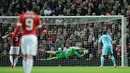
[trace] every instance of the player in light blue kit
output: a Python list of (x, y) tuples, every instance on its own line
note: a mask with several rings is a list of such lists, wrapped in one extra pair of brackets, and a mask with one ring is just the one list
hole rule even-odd
[(116, 68), (116, 62), (114, 57), (113, 54), (112, 42), (112, 38), (108, 35), (106, 31), (104, 31), (102, 36), (99, 38), (99, 42), (98, 49), (100, 49), (100, 44), (102, 41), (103, 46), (101, 58), (101, 64), (100, 68), (102, 68), (104, 64), (104, 57), (108, 56), (106, 55), (111, 55), (111, 59), (114, 65), (114, 68)]

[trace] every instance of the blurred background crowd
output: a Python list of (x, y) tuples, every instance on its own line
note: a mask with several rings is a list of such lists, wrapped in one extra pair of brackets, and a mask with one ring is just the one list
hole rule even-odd
[[(125, 15), (126, 18), (127, 16), (126, 27), (126, 36), (127, 40), (126, 45), (127, 45), (125, 50), (128, 51), (130, 50), (130, 40), (129, 42), (130, 36), (130, 25), (129, 21), (130, 11), (130, 0), (0, 0), (0, 16), (17, 16), (22, 13), (26, 11), (26, 4), (31, 1), (33, 3), (34, 11), (38, 14), (44, 16), (80, 16), (103, 15)], [(53, 20), (42, 20), (43, 22), (43, 34), (41, 39), (39, 43), (39, 46), (37, 58), (45, 58), (48, 56), (42, 52), (45, 50), (60, 50), (60, 48), (64, 51), (70, 46), (75, 46), (76, 43), (81, 43), (83, 48), (89, 50), (89, 54), (84, 57), (90, 59), (97, 58), (98, 54), (98, 39), (102, 32), (103, 31), (107, 31), (112, 37), (113, 41), (114, 55), (117, 57), (115, 58), (120, 58), (121, 56), (121, 20), (114, 21), (107, 23), (109, 22), (93, 23), (85, 24), (79, 25), (81, 24), (71, 25), (64, 25), (60, 22), (62, 22), (62, 20), (58, 19), (54, 22), (61, 23), (61, 25), (49, 25), (44, 22), (53, 22)], [(0, 48), (1, 58), (8, 55), (9, 48), (8, 44), (9, 46), (10, 41), (7, 41), (10, 39), (0, 39)], [(0, 37), (13, 30), (13, 24), (12, 24), (8, 26), (1, 23), (0, 24)], [(49, 55), (50, 57), (54, 55)]]
[(27, 2), (31, 2), (30, 1), (33, 3), (34, 11), (39, 14), (42, 15), (48, 16), (59, 15), (71, 16), (82, 15), (103, 15), (108, 13), (112, 15), (127, 15), (125, 16), (129, 15), (130, 11), (130, 1), (128, 0), (5, 0), (7, 1), (3, 0), (0, 0), (0, 15), (3, 16), (12, 16), (17, 15), (25, 11), (26, 11), (26, 6)]

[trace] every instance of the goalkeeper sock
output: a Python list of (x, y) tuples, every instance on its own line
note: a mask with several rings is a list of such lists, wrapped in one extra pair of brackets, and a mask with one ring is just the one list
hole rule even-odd
[(18, 55), (14, 60), (14, 65), (15, 67), (18, 61)]
[(51, 53), (53, 51), (46, 51), (46, 53)]
[(32, 59), (27, 59), (26, 64), (26, 73), (31, 73), (32, 68), (33, 64), (33, 59), (31, 58)]
[(116, 62), (114, 56), (111, 56), (111, 60), (112, 60), (114, 66), (116, 66)]
[(13, 63), (13, 56), (11, 54), (9, 58), (11, 63), (12, 65)]
[(105, 65), (104, 64), (104, 58), (105, 57), (101, 56), (101, 66)]
[(53, 60), (53, 58), (48, 58), (45, 60)]

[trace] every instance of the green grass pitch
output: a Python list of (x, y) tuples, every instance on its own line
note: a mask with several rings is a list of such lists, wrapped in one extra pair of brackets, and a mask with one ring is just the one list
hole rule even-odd
[[(32, 73), (130, 73), (130, 67), (116, 67), (118, 68), (108, 67), (101, 68), (95, 67), (70, 67), (64, 66), (66, 67), (58, 66), (57, 67), (53, 66), (49, 67), (35, 66), (34, 68), (33, 66)], [(17, 67), (13, 69), (14, 68), (6, 67), (0, 67), (0, 73), (24, 73), (23, 68), (21, 67)]]

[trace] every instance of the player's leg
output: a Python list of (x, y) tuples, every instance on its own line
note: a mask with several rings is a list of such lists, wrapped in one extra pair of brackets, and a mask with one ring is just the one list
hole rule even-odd
[(107, 54), (108, 51), (107, 46), (103, 46), (101, 58), (101, 66), (99, 67), (103, 67), (104, 65), (104, 59)]
[(27, 43), (29, 44), (28, 47), (29, 49), (27, 51), (27, 65), (28, 63), (27, 67), (28, 67), (27, 73), (31, 73), (32, 68), (33, 64), (33, 56), (36, 56), (37, 52), (37, 37), (33, 35), (29, 37), (30, 39), (31, 37), (30, 42)]
[(26, 65), (27, 57), (26, 58), (27, 54), (26, 56), (27, 53), (26, 48), (27, 50), (27, 46), (26, 37), (24, 35), (21, 39), (21, 49), (23, 56), (22, 62), (24, 70), (24, 73), (28, 72), (27, 71)]
[[(22, 44), (21, 44), (21, 48), (24, 56), (24, 58), (23, 58), (23, 66), (24, 66), (24, 71), (25, 71), (25, 73), (31, 73), (32, 67), (33, 66), (33, 56), (35, 56), (37, 52), (37, 37), (33, 35), (29, 35), (30, 36), (22, 37), (22, 42), (24, 45), (22, 46)], [(25, 38), (23, 39), (23, 38)], [(24, 47), (23, 47), (24, 46)]]
[(114, 56), (112, 54), (111, 59), (112, 61), (115, 68), (116, 68), (116, 61)]
[(44, 51), (47, 53), (52, 54), (56, 54), (56, 52), (54, 51)]
[(100, 67), (103, 67), (104, 63), (104, 55), (101, 55), (101, 63)]
[(15, 52), (15, 56), (14, 63), (14, 67), (15, 67), (18, 61), (19, 49), (20, 51), (19, 47), (16, 47), (14, 48)]
[(43, 59), (48, 61), (51, 60), (55, 60), (59, 58), (57, 57), (53, 57), (51, 58)]
[[(59, 55), (59, 53), (57, 54), (57, 53), (53, 51), (54, 52), (48, 51), (46, 52), (49, 53), (57, 55), (56, 56), (57, 57), (48, 58), (44, 60), (55, 60), (65, 58), (65, 55)], [(62, 53), (62, 52), (61, 51), (61, 53)]]
[(109, 52), (111, 55), (111, 59), (115, 68), (116, 68), (116, 62), (115, 58), (113, 54), (113, 49), (111, 45), (109, 51)]
[(14, 51), (13, 53), (14, 49), (13, 51), (14, 47), (11, 46), (10, 48), (9, 55), (10, 53), (9, 58), (11, 65), (12, 69), (14, 65), (13, 61), (13, 57)]
[(26, 61), (27, 59), (25, 54), (23, 57), (23, 58), (22, 62), (24, 70), (24, 73), (28, 72), (27, 71), (26, 65)]
[(26, 69), (27, 67), (26, 72), (27, 73), (31, 73), (32, 68), (33, 64), (33, 56), (32, 55), (28, 55), (24, 57), (26, 57)]
[(23, 61), (24, 73), (31, 73), (31, 71), (33, 64), (33, 59), (32, 55), (24, 55), (23, 57)]

